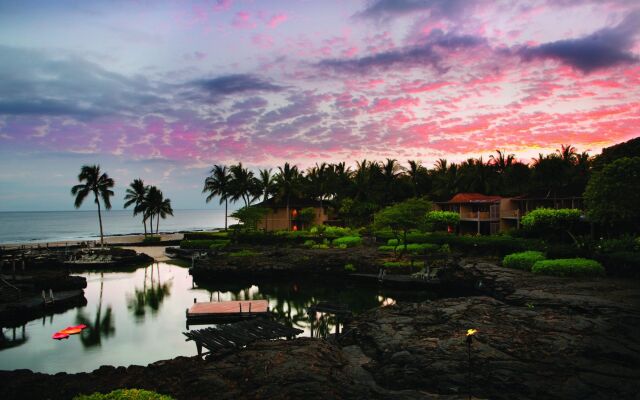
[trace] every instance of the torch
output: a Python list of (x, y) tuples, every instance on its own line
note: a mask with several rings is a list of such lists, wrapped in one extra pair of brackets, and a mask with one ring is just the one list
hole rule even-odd
[(468, 329), (466, 335), (466, 341), (468, 353), (468, 396), (470, 400), (471, 398), (471, 374), (472, 370), (471, 357), (471, 347), (473, 340), (473, 336), (477, 333), (477, 329)]

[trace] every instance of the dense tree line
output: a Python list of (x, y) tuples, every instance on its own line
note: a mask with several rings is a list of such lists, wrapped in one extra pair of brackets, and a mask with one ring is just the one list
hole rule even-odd
[(388, 158), (384, 161), (361, 160), (352, 168), (343, 163), (318, 163), (304, 171), (287, 162), (276, 170), (262, 169), (255, 173), (239, 163), (231, 166), (215, 165), (206, 179), (203, 191), (208, 193), (207, 202), (215, 197), (219, 198), (220, 204), (242, 200), (242, 206), (248, 206), (272, 198), (278, 203), (287, 207), (293, 202), (302, 199), (317, 201), (318, 206), (331, 206), (346, 222), (354, 224), (367, 223), (376, 211), (388, 205), (414, 197), (427, 197), (433, 201), (446, 201), (459, 192), (474, 192), (490, 195), (513, 196), (522, 194), (550, 198), (582, 196), (590, 176), (591, 166), (594, 158), (585, 152), (579, 153), (573, 145), (562, 145), (560, 149), (547, 155), (540, 154), (528, 164), (517, 160), (515, 155), (498, 150), (486, 159), (481, 158), (471, 158), (459, 163), (451, 163), (441, 158), (430, 168), (415, 160), (408, 160), (404, 165), (396, 159)]

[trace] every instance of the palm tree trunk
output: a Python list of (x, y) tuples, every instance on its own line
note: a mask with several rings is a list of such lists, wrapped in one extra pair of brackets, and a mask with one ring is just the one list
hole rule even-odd
[(227, 220), (228, 210), (227, 212), (228, 205), (228, 201), (229, 200), (225, 199), (225, 231), (227, 231)]
[(290, 202), (289, 203), (290, 197), (291, 196), (287, 195), (287, 200), (286, 209), (288, 221), (288, 225), (287, 230), (290, 230), (291, 228), (291, 218), (289, 206)]
[(144, 234), (145, 237), (147, 237), (147, 226), (146, 221), (143, 217)]
[(153, 235), (153, 214), (151, 214), (150, 217), (150, 221), (149, 226), (151, 234), (152, 237)]
[(156, 224), (156, 234), (159, 235), (159, 225), (160, 215), (158, 215), (156, 219), (157, 219)]
[(96, 193), (96, 202), (98, 206), (98, 213), (99, 221), (100, 235), (101, 247), (105, 246), (104, 245), (103, 233), (103, 229), (101, 217), (101, 212), (100, 203)]

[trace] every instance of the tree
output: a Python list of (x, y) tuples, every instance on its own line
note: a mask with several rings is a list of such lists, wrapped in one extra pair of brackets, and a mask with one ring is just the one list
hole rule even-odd
[(420, 188), (425, 185), (428, 181), (428, 170), (417, 161), (413, 160), (408, 160), (409, 168), (406, 168), (405, 170), (410, 182), (412, 189), (413, 193), (413, 197), (418, 197), (422, 195)]
[(110, 178), (106, 173), (101, 173), (99, 165), (83, 165), (78, 176), (79, 182), (86, 182), (81, 184), (73, 186), (71, 190), (71, 195), (76, 196), (74, 204), (75, 208), (79, 208), (82, 204), (84, 200), (90, 193), (94, 193), (94, 201), (97, 205), (100, 231), (100, 237), (101, 245), (104, 245), (104, 240), (101, 214), (100, 199), (101, 197), (107, 210), (111, 209), (110, 197), (114, 195), (114, 191), (110, 190), (114, 185), (114, 180)]
[(279, 171), (276, 175), (275, 179), (277, 188), (277, 196), (281, 199), (286, 199), (286, 211), (288, 218), (288, 229), (292, 228), (291, 227), (290, 201), (292, 196), (297, 196), (299, 192), (301, 176), (297, 166), (292, 166), (288, 163), (285, 163), (283, 167), (278, 167)]
[(210, 193), (206, 198), (206, 202), (209, 203), (215, 196), (219, 196), (219, 204), (225, 203), (225, 232), (227, 229), (228, 207), (228, 200), (230, 196), (230, 182), (231, 178), (226, 166), (214, 165), (210, 172), (210, 176), (205, 179), (204, 187), (202, 191), (204, 193)]
[(128, 208), (129, 206), (134, 205), (133, 214), (135, 216), (141, 213), (143, 214), (143, 221), (144, 230), (145, 238), (147, 235), (147, 228), (146, 219), (144, 218), (145, 210), (145, 204), (144, 200), (147, 193), (148, 187), (144, 185), (143, 179), (138, 178), (133, 181), (126, 190), (124, 208)]
[(150, 219), (151, 232), (153, 235), (153, 217), (156, 216), (156, 234), (159, 234), (159, 219), (164, 219), (169, 215), (173, 216), (173, 212), (170, 199), (165, 199), (162, 192), (156, 186), (151, 186), (147, 192), (147, 195), (145, 199), (145, 206), (147, 215)]
[(522, 218), (521, 223), (524, 229), (551, 240), (560, 240), (562, 233), (566, 233), (573, 241), (575, 245), (578, 243), (572, 231), (575, 225), (580, 221), (581, 215), (581, 211), (576, 209), (560, 209), (538, 208), (529, 213)]
[(450, 211), (430, 211), (426, 213), (425, 220), (427, 224), (431, 224), (434, 230), (446, 230), (450, 227), (458, 226), (460, 218), (459, 213)]
[(253, 201), (262, 194), (259, 185), (258, 181), (254, 176), (253, 172), (242, 166), (242, 162), (234, 165), (229, 168), (230, 176), (230, 199), (235, 202), (242, 198), (245, 207), (250, 206)]
[(422, 199), (412, 198), (387, 207), (377, 212), (374, 217), (374, 229), (381, 229), (390, 228), (398, 240), (401, 233), (402, 240), (406, 248), (407, 238), (407, 233), (412, 229), (416, 229), (422, 227), (425, 222), (425, 215), (432, 209), (432, 205), (429, 201)]
[(231, 214), (232, 217), (237, 219), (243, 224), (246, 229), (255, 230), (259, 221), (265, 216), (268, 210), (266, 208), (259, 206), (247, 206), (237, 210)]
[(640, 157), (622, 157), (604, 166), (602, 170), (593, 174), (588, 183), (584, 195), (587, 208), (587, 214), (590, 219), (605, 226), (610, 230), (617, 227), (619, 231), (633, 231), (638, 232), (640, 225)]
[(267, 201), (269, 197), (275, 194), (276, 190), (276, 186), (275, 177), (271, 173), (272, 169), (261, 169), (259, 171), (258, 186), (263, 197), (263, 201)]

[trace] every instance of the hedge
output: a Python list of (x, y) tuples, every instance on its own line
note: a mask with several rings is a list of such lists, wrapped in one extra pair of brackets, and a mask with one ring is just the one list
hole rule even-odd
[(217, 240), (213, 240), (209, 239), (210, 240), (182, 240), (180, 243), (180, 248), (185, 249), (208, 249), (213, 245), (217, 243)]
[(383, 263), (383, 267), (388, 268), (398, 268), (409, 267), (413, 266), (411, 261), (388, 261)]
[(558, 259), (537, 261), (531, 269), (533, 273), (560, 276), (601, 276), (605, 274), (605, 271), (602, 265), (598, 261), (582, 258), (576, 258), (572, 259)]
[(506, 256), (503, 260), (503, 266), (510, 268), (520, 269), (523, 270), (530, 271), (534, 264), (538, 261), (545, 260), (545, 257), (543, 253), (536, 251), (524, 251), (526, 252), (514, 253)]
[(340, 247), (344, 246), (349, 247), (353, 247), (361, 244), (363, 239), (359, 236), (346, 236), (344, 237), (337, 238), (332, 241), (332, 245)]
[(147, 236), (143, 238), (143, 243), (157, 243), (161, 242), (161, 237), (159, 236)]
[(189, 232), (184, 234), (184, 240), (204, 240), (225, 239), (229, 236), (228, 232), (220, 231), (214, 232)]
[(106, 394), (99, 393), (95, 393), (88, 395), (79, 395), (74, 397), (73, 400), (173, 400), (173, 398), (169, 396), (156, 393), (156, 392), (139, 389), (118, 389)]

